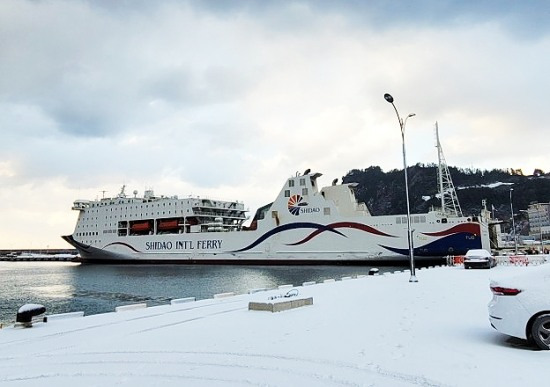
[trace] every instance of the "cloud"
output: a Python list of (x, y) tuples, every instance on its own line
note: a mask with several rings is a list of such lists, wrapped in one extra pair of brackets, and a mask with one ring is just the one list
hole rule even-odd
[[(402, 167), (401, 138), (394, 111), (383, 98), (385, 92), (391, 93), (401, 114), (417, 113), (407, 124), (407, 157), (409, 164), (437, 161), (433, 129), (436, 120), (448, 163), (462, 167), (548, 169), (545, 157), (548, 137), (543, 114), (550, 86), (546, 76), (550, 40), (546, 23), (531, 23), (544, 15), (545, 5), (535, 2), (386, 1), (261, 1), (224, 2), (212, 1), (7, 1), (0, 2), (0, 185), (20, 196), (23, 189), (29, 198), (46, 196), (66, 213), (65, 231), (75, 220), (68, 208), (78, 191), (92, 198), (104, 189), (114, 195), (125, 182), (131, 190), (152, 187), (166, 195), (204, 194), (213, 197), (245, 200), (252, 209), (273, 199), (285, 177), (308, 168), (323, 173), (327, 183), (352, 169), (378, 165), (387, 170)], [(17, 198), (6, 194), (1, 213)], [(31, 216), (11, 213), (13, 224)], [(54, 198), (50, 192), (53, 181), (59, 190)]]

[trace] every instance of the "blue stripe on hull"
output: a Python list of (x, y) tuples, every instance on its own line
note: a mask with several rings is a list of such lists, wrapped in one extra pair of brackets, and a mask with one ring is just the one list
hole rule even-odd
[[(441, 256), (450, 255), (462, 255), (471, 249), (482, 249), (480, 236), (474, 236), (469, 233), (458, 233), (437, 240), (426, 245), (414, 248), (414, 255), (421, 257)], [(382, 247), (393, 252), (408, 256), (409, 252), (408, 249), (403, 249), (380, 245)]]

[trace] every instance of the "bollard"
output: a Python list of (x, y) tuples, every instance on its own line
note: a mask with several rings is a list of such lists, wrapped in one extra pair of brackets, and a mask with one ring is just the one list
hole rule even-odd
[(46, 312), (46, 308), (42, 305), (38, 304), (25, 304), (19, 308), (18, 312), (16, 316), (16, 323), (21, 323), (25, 327), (32, 327), (32, 318)]

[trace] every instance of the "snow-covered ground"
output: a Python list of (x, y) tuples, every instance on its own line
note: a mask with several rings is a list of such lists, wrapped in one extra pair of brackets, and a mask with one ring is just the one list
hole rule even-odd
[(313, 297), (313, 305), (276, 313), (248, 310), (249, 301), (267, 302), (269, 297), (286, 293), (288, 288), (237, 296), (68, 319), (36, 324), (31, 328), (5, 328), (0, 331), (0, 386), (167, 386), (259, 385), (264, 386), (324, 386), (347, 385), (372, 386), (547, 386), (550, 379), (550, 351), (538, 351), (520, 340), (507, 337), (493, 330), (488, 323), (487, 305), (492, 296), (489, 287), (489, 279), (517, 273), (525, 268), (499, 266), (491, 270), (465, 270), (461, 267), (439, 267), (417, 271), (418, 283), (408, 283), (409, 273), (376, 276), (298, 287), (299, 297)]

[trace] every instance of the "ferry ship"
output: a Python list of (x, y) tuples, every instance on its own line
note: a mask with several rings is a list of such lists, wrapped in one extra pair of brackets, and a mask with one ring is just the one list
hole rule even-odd
[[(152, 190), (145, 191), (141, 198), (135, 190), (132, 198), (126, 195), (124, 186), (116, 197), (96, 200), (76, 200), (71, 209), (80, 211), (74, 233), (62, 237), (79, 251), (82, 261), (89, 262), (179, 263), (260, 264), (288, 264), (367, 263), (387, 261), (408, 261), (407, 215), (372, 216), (364, 202), (358, 202), (354, 192), (357, 183), (337, 184), (336, 179), (331, 185), (319, 188), (318, 179), (323, 175), (306, 170), (288, 178), (274, 201), (258, 209), (249, 225), (244, 225), (249, 218), (243, 202), (214, 200), (205, 198), (185, 198), (156, 196)], [(490, 249), (488, 224), (483, 216), (468, 216), (451, 215), (439, 209), (411, 216), (415, 259), (431, 258), (465, 254), (469, 249)]]

